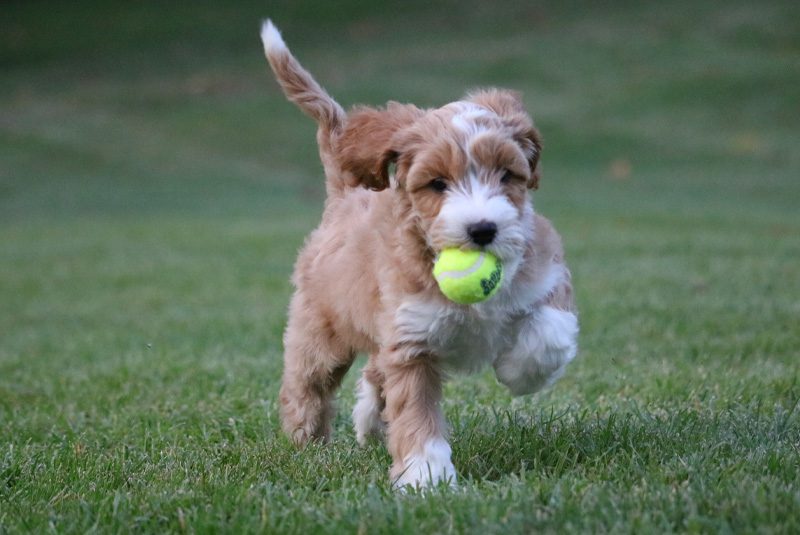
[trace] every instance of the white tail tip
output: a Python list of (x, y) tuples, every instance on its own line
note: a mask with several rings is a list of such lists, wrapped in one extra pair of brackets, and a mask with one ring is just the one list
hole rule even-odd
[(279, 31), (275, 26), (270, 19), (266, 19), (262, 24), (261, 31), (261, 37), (265, 52), (267, 54), (274, 51), (286, 50), (286, 46)]

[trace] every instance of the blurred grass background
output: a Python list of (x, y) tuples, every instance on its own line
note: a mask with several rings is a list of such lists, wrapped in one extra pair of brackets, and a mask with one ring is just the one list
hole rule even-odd
[[(800, 503), (797, 418), (800, 296), (800, 8), (792, 1), (746, 2), (439, 2), (42, 2), (4, 2), (0, 35), (0, 531), (212, 531), (216, 530), (423, 531), (798, 531)], [(455, 464), (463, 477), (462, 491), (420, 499), (396, 497), (387, 487), (385, 451), (378, 445), (356, 453), (348, 413), (352, 405), (352, 379), (344, 386), (334, 445), (295, 452), (279, 435), (275, 405), (290, 272), (296, 251), (319, 217), (324, 192), (311, 121), (283, 99), (263, 59), (257, 29), (263, 17), (271, 16), (300, 60), (343, 105), (380, 104), (390, 99), (437, 107), (476, 87), (496, 84), (520, 90), (545, 139), (544, 176), (534, 204), (562, 233), (576, 282), (582, 324), (581, 357), (555, 389), (535, 398), (511, 400), (488, 373), (448, 384), (446, 410), (453, 427)]]

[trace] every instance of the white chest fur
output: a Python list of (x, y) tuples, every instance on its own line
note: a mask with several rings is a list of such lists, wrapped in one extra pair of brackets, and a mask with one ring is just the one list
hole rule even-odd
[(501, 306), (492, 306), (468, 307), (432, 302), (409, 300), (400, 307), (397, 316), (398, 335), (402, 341), (425, 343), (437, 355), (451, 371), (473, 372), (493, 362), (497, 356), (508, 351), (514, 346), (520, 326), (520, 319), (511, 319)]

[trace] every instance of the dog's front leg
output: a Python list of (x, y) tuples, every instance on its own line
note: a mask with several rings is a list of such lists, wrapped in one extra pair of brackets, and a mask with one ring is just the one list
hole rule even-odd
[(545, 304), (537, 308), (524, 318), (514, 347), (506, 353), (499, 356), (493, 364), (498, 380), (507, 386), (514, 395), (521, 395), (533, 393), (549, 385), (561, 376), (566, 365), (575, 357), (577, 350), (578, 321), (574, 312), (562, 310)]
[(383, 370), (385, 375), (384, 389), (386, 401), (385, 418), (388, 423), (387, 443), (393, 462), (390, 475), (397, 489), (409, 486), (420, 488), (432, 486), (444, 481), (451, 485), (456, 483), (455, 469), (451, 461), (451, 448), (444, 436), (446, 427), (440, 405), (442, 393), (442, 374), (434, 356), (425, 354), (404, 355), (402, 348), (389, 354)]

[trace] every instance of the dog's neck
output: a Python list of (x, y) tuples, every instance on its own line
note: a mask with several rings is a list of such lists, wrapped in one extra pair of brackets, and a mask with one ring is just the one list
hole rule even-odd
[(434, 288), (436, 284), (432, 274), (433, 265), (435, 254), (426, 241), (424, 231), (421, 227), (421, 222), (416, 218), (408, 196), (401, 189), (395, 189), (391, 191), (392, 199), (393, 221), (400, 223), (389, 230), (392, 235), (388, 237), (390, 242), (392, 261), (403, 267), (398, 272), (402, 278), (403, 285), (407, 294), (413, 294), (429, 291)]

